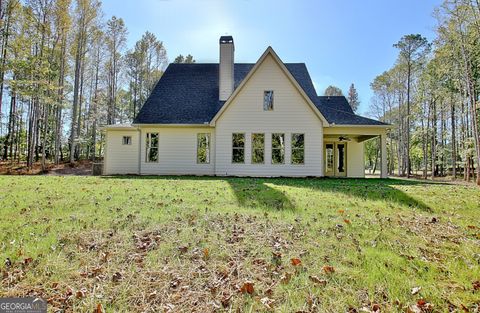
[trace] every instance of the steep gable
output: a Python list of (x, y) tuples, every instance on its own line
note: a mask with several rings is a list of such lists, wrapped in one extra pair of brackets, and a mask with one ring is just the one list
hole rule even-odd
[[(251, 79), (255, 76), (260, 67), (265, 67), (264, 63), (268, 62), (270, 67), (276, 67), (277, 70), (273, 76), (264, 78), (264, 80), (273, 80), (278, 79), (281, 77), (289, 81), (298, 94), (302, 97), (304, 101), (310, 108), (312, 113), (316, 115), (326, 126), (329, 123), (315, 105), (311, 98), (314, 95), (309, 95), (304, 91), (306, 89), (311, 92), (315, 92), (314, 88), (308, 88), (309, 82), (313, 86), (307, 71), (308, 80), (303, 87), (299, 84), (297, 80), (288, 69), (271, 47), (268, 47), (257, 62), (238, 87), (212, 119), (211, 124), (214, 125), (217, 120), (241, 92), (245, 85), (249, 83)], [(305, 72), (300, 70), (297, 74), (300, 81), (305, 82), (306, 78), (300, 76)]]

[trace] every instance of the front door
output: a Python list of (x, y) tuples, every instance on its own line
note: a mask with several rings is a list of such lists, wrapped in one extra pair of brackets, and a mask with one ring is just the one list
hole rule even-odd
[(325, 154), (324, 153), (325, 163), (325, 176), (346, 177), (346, 159), (347, 147), (346, 143), (342, 142), (328, 142), (324, 144), (324, 148)]

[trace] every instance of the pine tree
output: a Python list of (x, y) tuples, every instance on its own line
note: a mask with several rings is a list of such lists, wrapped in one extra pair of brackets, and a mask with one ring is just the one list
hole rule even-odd
[(357, 111), (360, 104), (358, 93), (353, 83), (352, 83), (349, 89), (348, 96), (348, 101), (353, 111), (355, 112)]

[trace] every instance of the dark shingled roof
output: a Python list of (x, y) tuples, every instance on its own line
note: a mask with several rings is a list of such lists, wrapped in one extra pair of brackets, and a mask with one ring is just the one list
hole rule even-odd
[[(135, 119), (133, 124), (208, 124), (226, 101), (218, 101), (219, 77), (218, 73), (219, 65), (211, 63), (175, 64), (171, 63), (168, 67)], [(287, 68), (298, 83), (329, 123), (349, 125), (387, 125), (378, 121), (355, 115), (351, 109), (345, 97), (318, 97), (307, 69), (304, 63), (284, 63)], [(255, 64), (237, 63), (234, 67), (235, 89), (239, 85)]]

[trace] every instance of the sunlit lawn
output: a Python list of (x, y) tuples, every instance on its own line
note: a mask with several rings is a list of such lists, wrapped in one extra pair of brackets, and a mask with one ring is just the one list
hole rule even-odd
[(204, 312), (217, 311), (342, 312), (379, 309), (383, 312), (418, 312), (480, 309), (480, 188), (400, 180), (204, 178), (186, 177), (85, 177), (0, 176), (0, 251), (2, 278), (0, 296), (40, 296), (49, 300), (49, 311), (82, 311), (91, 312), (100, 305), (105, 312)]

